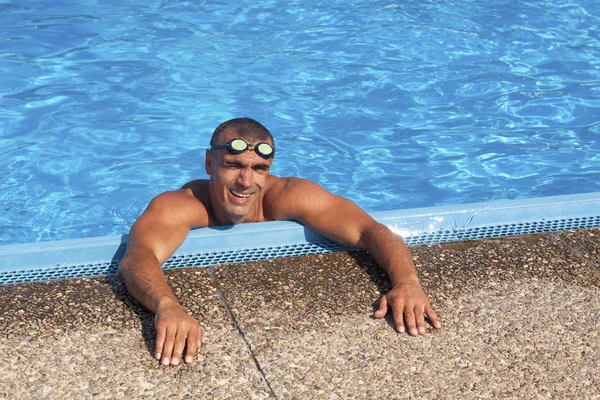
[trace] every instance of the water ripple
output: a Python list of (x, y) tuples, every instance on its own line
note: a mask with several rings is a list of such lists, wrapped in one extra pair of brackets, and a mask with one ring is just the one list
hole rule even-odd
[(190, 179), (205, 177), (203, 154), (213, 129), (223, 120), (243, 115), (258, 119), (274, 132), (279, 153), (272, 172), (315, 180), (331, 191), (350, 198), (369, 211), (575, 193), (600, 190), (599, 140), (600, 90), (600, 5), (596, 2), (495, 2), (489, 1), (401, 3), (379, 1), (301, 3), (271, 0), (250, 5), (227, 2), (184, 2), (165, 0), (157, 2), (61, 2), (0, 4), (0, 146), (1, 190), (0, 244), (125, 233), (153, 196), (163, 191), (175, 189)]

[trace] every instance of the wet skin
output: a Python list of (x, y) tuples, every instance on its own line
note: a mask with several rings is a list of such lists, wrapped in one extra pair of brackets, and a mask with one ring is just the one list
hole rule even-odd
[[(160, 266), (169, 258), (193, 228), (274, 220), (295, 220), (342, 244), (368, 251), (387, 273), (392, 283), (392, 290), (382, 297), (374, 318), (383, 318), (390, 310), (397, 330), (415, 336), (425, 333), (425, 316), (437, 328), (442, 326), (420, 284), (408, 249), (400, 238), (383, 225), (379, 224), (351, 201), (331, 194), (315, 183), (297, 178), (279, 178), (269, 174), (273, 159), (264, 160), (252, 150), (233, 156), (223, 149), (206, 152), (205, 168), (211, 179), (191, 181), (177, 191), (163, 193), (155, 198), (131, 229), (127, 252), (118, 269), (131, 295), (155, 313), (156, 339), (156, 357), (164, 365), (179, 365), (185, 352), (185, 363), (192, 362), (201, 344), (201, 331), (198, 322), (184, 311), (166, 282)], [(227, 131), (222, 138), (223, 143), (238, 136), (235, 132)]]

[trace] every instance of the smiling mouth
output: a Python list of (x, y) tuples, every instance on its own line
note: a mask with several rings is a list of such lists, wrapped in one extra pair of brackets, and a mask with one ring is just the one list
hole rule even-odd
[(250, 197), (254, 194), (252, 193), (248, 194), (244, 194), (236, 191), (232, 189), (229, 190), (229, 191), (232, 195), (236, 197), (245, 199)]

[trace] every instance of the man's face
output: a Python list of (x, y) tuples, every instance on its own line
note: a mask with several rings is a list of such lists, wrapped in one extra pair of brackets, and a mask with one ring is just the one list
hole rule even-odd
[[(212, 207), (220, 207), (232, 223), (243, 222), (246, 216), (254, 210), (257, 201), (266, 182), (273, 159), (264, 160), (253, 149), (237, 155), (229, 154), (225, 148), (213, 151), (206, 151), (206, 171), (210, 176), (210, 185), (211, 198), (216, 204)], [(235, 132), (229, 131), (224, 134), (221, 145), (238, 136)], [(242, 137), (246, 141), (251, 144), (255, 143)], [(274, 143), (267, 141), (272, 145)]]

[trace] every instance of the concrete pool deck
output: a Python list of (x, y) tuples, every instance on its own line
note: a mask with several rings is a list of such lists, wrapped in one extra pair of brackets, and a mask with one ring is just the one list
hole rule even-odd
[(204, 343), (195, 364), (164, 368), (152, 356), (154, 342), (153, 315), (132, 301), (118, 276), (0, 286), (0, 351), (4, 360), (0, 369), (0, 398), (78, 398), (260, 399), (441, 398), (573, 398), (600, 399), (600, 228), (539, 235), (411, 247), (420, 278), (445, 326), (417, 338), (395, 333), (388, 320), (375, 320), (371, 316), (380, 294), (388, 289), (388, 281), (369, 256), (360, 252), (305, 256), (210, 267), (169, 270), (165, 275), (184, 306), (201, 321)]

